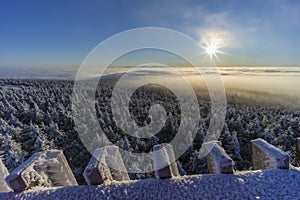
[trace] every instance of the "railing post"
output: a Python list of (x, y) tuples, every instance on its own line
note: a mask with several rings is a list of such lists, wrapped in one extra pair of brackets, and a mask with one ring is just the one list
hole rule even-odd
[(206, 160), (209, 172), (211, 173), (218, 174), (227, 174), (234, 173), (234, 168), (233, 170), (234, 163), (232, 159), (227, 155), (225, 151), (221, 146), (221, 142), (217, 141), (211, 141), (209, 142), (203, 143), (203, 145), (206, 155)]
[(8, 171), (5, 166), (2, 162), (1, 157), (0, 160), (0, 193), (3, 192), (7, 192), (11, 191), (9, 187), (8, 186), (5, 181), (5, 176), (6, 178), (9, 174)]
[(107, 146), (100, 148), (96, 149), (93, 155), (85, 169), (83, 175), (88, 185), (99, 185), (103, 183), (108, 183), (112, 181), (113, 180), (119, 181), (130, 180), (126, 169), (122, 158), (119, 152), (119, 148), (115, 146)]
[(253, 168), (254, 170), (273, 169), (289, 169), (289, 155), (278, 148), (270, 144), (264, 140), (260, 138), (256, 139), (251, 141), (251, 156)]
[(23, 191), (30, 188), (37, 186), (49, 187), (60, 186), (72, 186), (77, 185), (76, 180), (68, 164), (62, 151), (58, 150), (50, 150), (46, 151), (33, 154), (31, 157), (15, 169), (10, 175), (5, 178), (6, 183), (8, 184), (10, 188), (17, 192)]
[(297, 138), (296, 143), (296, 154), (295, 158), (296, 162), (296, 166), (300, 167), (300, 138)]
[(174, 176), (179, 176), (178, 168), (177, 164), (175, 160), (175, 157), (172, 145), (167, 143), (163, 143), (161, 144), (156, 145), (153, 147), (154, 159), (154, 164), (155, 174), (157, 178), (161, 178), (162, 179), (166, 178), (170, 178)]

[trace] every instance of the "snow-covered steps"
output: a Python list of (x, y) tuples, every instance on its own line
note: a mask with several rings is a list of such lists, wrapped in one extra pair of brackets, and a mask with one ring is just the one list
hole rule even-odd
[(296, 159), (295, 157), (296, 163), (296, 164), (299, 168), (300, 166), (300, 138), (297, 138), (296, 145), (296, 157), (295, 155)]
[(251, 141), (251, 153), (252, 165), (254, 170), (267, 169), (289, 169), (289, 164), (290, 166), (289, 159), (289, 155), (283, 151), (276, 147), (270, 144), (264, 140), (260, 138), (256, 139)]
[(175, 176), (179, 176), (178, 167), (176, 162), (172, 145), (167, 143), (164, 143), (156, 145), (153, 148), (154, 159), (154, 163), (155, 175), (157, 178), (170, 178)]
[(31, 157), (19, 166), (9, 175), (5, 179), (10, 188), (17, 192), (23, 191), (30, 188), (38, 186), (46, 187), (65, 186), (72, 186), (77, 185), (76, 180), (68, 164), (62, 151), (58, 150), (50, 150), (46, 151), (33, 154)]
[(85, 169), (83, 175), (88, 185), (99, 185), (103, 183), (108, 183), (114, 180), (119, 181), (124, 181), (129, 180), (129, 177), (126, 169), (123, 162), (121, 155), (120, 155), (118, 147), (114, 146), (107, 146), (100, 148), (96, 149), (93, 155)]
[(219, 174), (229, 174), (234, 172), (233, 165), (234, 167), (234, 163), (230, 156), (226, 154), (225, 150), (221, 147), (221, 142), (217, 141), (213, 141), (209, 142), (203, 143), (204, 150), (206, 153), (206, 162), (210, 173)]
[(7, 192), (11, 191), (9, 187), (8, 186), (5, 181), (5, 177), (9, 176), (8, 171), (5, 166), (2, 162), (1, 157), (0, 159), (0, 192)]

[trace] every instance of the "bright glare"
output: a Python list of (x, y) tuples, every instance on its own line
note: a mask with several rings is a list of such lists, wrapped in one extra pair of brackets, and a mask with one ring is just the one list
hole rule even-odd
[(206, 56), (209, 56), (212, 61), (214, 57), (218, 59), (217, 53), (218, 54), (225, 54), (225, 53), (219, 50), (221, 48), (225, 46), (226, 41), (224, 41), (224, 37), (222, 37), (222, 34), (218, 33), (212, 33), (214, 34), (210, 34), (209, 37), (203, 37), (201, 42), (201, 46), (204, 50), (204, 54), (205, 52)]
[(210, 57), (211, 59), (214, 55), (215, 57), (217, 52), (218, 52), (218, 48), (219, 48), (216, 44), (210, 43), (212, 44), (206, 45), (208, 46), (204, 48), (207, 55), (211, 56)]
[(222, 47), (220, 44), (218, 44), (217, 40), (213, 40), (213, 38), (210, 42), (204, 41), (204, 46), (201, 47), (204, 49), (204, 50), (207, 56), (209, 56), (212, 61), (213, 57), (219, 58), (217, 57), (217, 53), (224, 53), (218, 49)]

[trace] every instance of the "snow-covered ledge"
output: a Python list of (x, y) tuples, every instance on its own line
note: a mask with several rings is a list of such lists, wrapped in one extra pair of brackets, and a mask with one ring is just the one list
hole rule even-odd
[(218, 141), (211, 141), (209, 142), (203, 143), (203, 146), (206, 153), (206, 160), (208, 168), (210, 173), (219, 174), (229, 174), (234, 172), (233, 165), (234, 167), (234, 163), (230, 156), (226, 154), (225, 150), (221, 147), (221, 143)]
[(11, 191), (9, 187), (8, 186), (5, 181), (5, 177), (9, 175), (8, 172), (8, 171), (5, 166), (2, 162), (1, 157), (0, 159), (0, 192), (7, 192)]
[(264, 140), (260, 138), (256, 139), (251, 141), (251, 147), (252, 151), (251, 152), (251, 156), (253, 168), (254, 170), (267, 169), (289, 169), (289, 164), (290, 166), (289, 159), (289, 155), (283, 151), (276, 147), (270, 144)]
[(78, 185), (74, 176), (68, 164), (62, 151), (58, 150), (50, 150), (46, 151), (33, 154), (31, 157), (19, 166), (9, 175), (4, 179), (10, 188), (17, 192), (23, 191), (30, 188), (38, 186), (45, 187), (68, 186), (73, 186)]
[(170, 178), (175, 176), (179, 176), (178, 167), (176, 161), (175, 163), (175, 158), (174, 154), (173, 147), (171, 144), (167, 143), (164, 143), (156, 145), (153, 147), (154, 159), (154, 164), (155, 174), (157, 178)]
[(34, 189), (19, 193), (0, 193), (0, 199), (19, 200), (45, 199), (52, 200), (56, 199), (71, 200), (78, 199), (82, 200), (91, 199), (140, 199), (144, 200), (149, 199), (170, 199), (174, 200), (191, 199), (294, 199), (299, 199), (300, 173), (299, 169), (292, 169), (288, 170), (278, 170), (238, 171), (234, 174), (208, 174), (189, 176), (183, 176), (165, 180), (157, 179), (140, 180), (119, 182), (113, 182), (112, 184), (95, 186), (85, 186), (87, 185), (52, 188), (42, 190)]
[(96, 149), (93, 155), (85, 169), (83, 175), (88, 185), (99, 185), (103, 183), (109, 183), (113, 180), (119, 181), (123, 181), (130, 180), (118, 147), (113, 145), (111, 146), (107, 146), (100, 148)]

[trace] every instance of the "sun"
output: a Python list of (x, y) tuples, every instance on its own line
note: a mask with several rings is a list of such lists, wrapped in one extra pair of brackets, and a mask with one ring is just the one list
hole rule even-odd
[(214, 34), (205, 35), (202, 38), (200, 44), (201, 46), (204, 51), (203, 53), (210, 58), (211, 62), (215, 58), (219, 60), (218, 55), (219, 54), (225, 54), (224, 52), (219, 49), (224, 48), (226, 43), (225, 43), (223, 35), (219, 33), (212, 33)]
[(218, 52), (219, 47), (215, 44), (213, 43), (212, 43), (210, 44), (205, 47), (204, 46), (205, 52), (212, 60), (213, 55), (214, 56), (218, 56), (216, 55)]
[(222, 48), (222, 46), (218, 41), (220, 40), (216, 39), (212, 39), (209, 41), (204, 40), (204, 45), (202, 45), (203, 50), (204, 48), (204, 53), (207, 55), (205, 56), (209, 56), (211, 60), (215, 57), (216, 58), (218, 58), (217, 54), (220, 53), (220, 54), (224, 54), (224, 52), (223, 52), (218, 49)]

